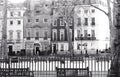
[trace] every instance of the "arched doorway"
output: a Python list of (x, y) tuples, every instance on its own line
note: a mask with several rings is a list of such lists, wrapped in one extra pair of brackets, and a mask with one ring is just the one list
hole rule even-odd
[(40, 55), (40, 44), (39, 43), (35, 43), (34, 46), (34, 55)]
[(8, 53), (11, 57), (13, 54), (13, 45), (9, 45), (8, 48)]

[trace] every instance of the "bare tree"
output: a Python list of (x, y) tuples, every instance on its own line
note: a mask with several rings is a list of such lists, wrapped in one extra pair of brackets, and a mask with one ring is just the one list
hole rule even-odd
[[(65, 22), (66, 24), (67, 36), (68, 40), (69, 50), (72, 55), (73, 53), (73, 48), (72, 39), (70, 35), (70, 26), (73, 22), (70, 20), (74, 18), (74, 10), (76, 5), (76, 1), (78, 0), (75, 1), (71, 0), (59, 0), (52, 2), (54, 3), (53, 10), (54, 11), (56, 11), (57, 15), (59, 15), (55, 17), (53, 13), (53, 17), (57, 18), (58, 17), (60, 16), (63, 17), (64, 24)], [(54, 12), (54, 13), (55, 13), (55, 12)]]
[[(83, 5), (82, 4), (81, 0), (58, 0), (53, 2), (55, 2), (53, 9), (54, 7), (54, 10), (57, 10), (58, 14), (59, 15), (63, 17), (64, 21), (66, 24), (67, 34), (69, 46), (69, 49), (70, 53), (73, 53), (73, 48), (72, 50), (73, 46), (72, 48), (73, 44), (72, 46), (72, 41), (70, 37), (69, 25), (71, 24), (70, 19), (70, 18), (74, 18), (74, 15), (75, 7), (79, 5)], [(84, 2), (82, 3), (86, 3), (86, 4), (91, 6), (103, 12), (103, 14), (104, 12), (106, 16), (107, 14), (109, 21), (110, 31), (113, 31), (111, 30), (113, 25), (112, 26), (113, 22), (112, 24), (111, 10), (110, 3), (111, 0), (107, 0), (108, 9), (108, 13), (102, 9), (96, 6), (92, 3), (92, 0), (83, 0)], [(112, 43), (111, 45), (113, 45)]]
[(7, 53), (7, 32), (6, 34), (7, 30), (7, 0), (4, 0), (4, 4), (3, 7), (4, 5), (3, 14), (3, 20), (2, 33), (2, 46), (1, 44), (2, 50), (2, 57), (7, 57), (8, 56)]

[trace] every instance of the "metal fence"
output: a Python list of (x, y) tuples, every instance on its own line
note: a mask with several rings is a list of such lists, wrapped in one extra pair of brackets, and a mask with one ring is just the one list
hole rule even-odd
[[(111, 61), (112, 57), (110, 56), (73, 56), (75, 57), (67, 56), (44, 56), (28, 57), (22, 57), (18, 56), (20, 57), (10, 57), (7, 59), (0, 59), (0, 75), (3, 77), (7, 77), (6, 74), (11, 76), (12, 77), (18, 77), (18, 74), (20, 75), (19, 77), (75, 77), (73, 76), (78, 77), (107, 77), (108, 71), (109, 70), (111, 65)], [(28, 69), (25, 71), (30, 71), (25, 73), (20, 72), (20, 69), (24, 71), (26, 70), (24, 69)], [(11, 70), (14, 73), (10, 73)], [(7, 70), (7, 74), (6, 72)], [(30, 74), (27, 74), (28, 73)]]

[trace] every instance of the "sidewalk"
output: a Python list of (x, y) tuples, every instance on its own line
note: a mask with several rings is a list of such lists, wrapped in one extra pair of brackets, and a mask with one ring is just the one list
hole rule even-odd
[[(57, 77), (57, 75), (55, 71), (50, 72), (52, 71), (42, 71), (40, 72), (34, 72), (34, 77)], [(103, 72), (104, 71), (97, 71), (95, 72), (96, 71), (92, 72), (92, 77), (107, 77), (107, 73), (109, 73), (107, 71)]]

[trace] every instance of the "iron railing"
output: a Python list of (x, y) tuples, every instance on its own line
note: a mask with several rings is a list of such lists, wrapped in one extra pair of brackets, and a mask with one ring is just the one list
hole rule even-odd
[[(98, 56), (100, 55), (94, 56), (79, 56), (81, 55), (75, 56), (55, 56), (51, 55), (53, 56), (36, 56), (32, 57), (34, 56), (28, 57), (29, 56), (21, 57), (19, 56), (18, 58), (17, 56), (6, 58), (8, 59), (0, 59), (0, 75), (5, 75), (1, 77), (7, 77), (6, 74), (8, 74), (12, 77), (13, 74), (15, 73), (16, 76), (13, 77), (18, 77), (16, 72), (18, 72), (19, 75), (20, 74), (21, 74), (21, 77), (29, 77), (31, 76), (27, 76), (28, 75), (22, 73), (23, 72), (19, 73), (19, 71), (20, 70), (15, 70), (18, 69), (23, 69), (23, 70), (27, 68), (29, 69), (28, 71), (32, 72), (32, 73), (31, 77), (102, 77), (107, 77), (108, 73), (109, 68), (110, 69), (112, 57), (110, 56)], [(16, 69), (13, 71), (12, 75), (9, 74), (7, 70), (10, 70), (11, 73), (11, 69)], [(62, 72), (57, 70), (60, 69), (64, 70)], [(2, 69), (6, 69), (5, 71)], [(58, 69), (56, 69), (57, 67)], [(23, 75), (27, 75), (25, 76)]]

